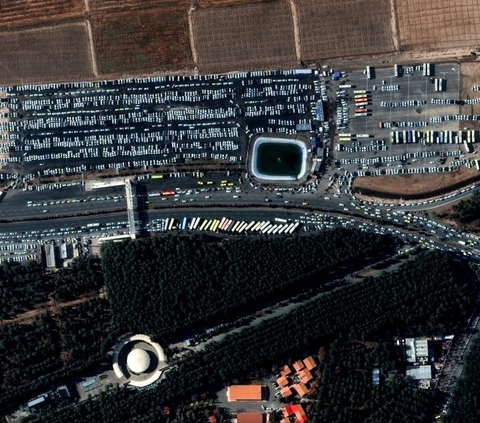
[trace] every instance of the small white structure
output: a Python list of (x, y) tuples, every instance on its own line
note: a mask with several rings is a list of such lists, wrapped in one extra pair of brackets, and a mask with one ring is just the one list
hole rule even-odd
[(134, 373), (138, 374), (142, 373), (146, 371), (150, 365), (150, 357), (148, 353), (144, 350), (136, 348), (129, 353), (127, 357), (127, 367)]

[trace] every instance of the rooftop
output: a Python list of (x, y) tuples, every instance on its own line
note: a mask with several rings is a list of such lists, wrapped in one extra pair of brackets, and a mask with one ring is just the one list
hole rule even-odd
[(227, 395), (228, 401), (262, 401), (262, 385), (232, 385), (227, 388)]
[(243, 412), (237, 414), (237, 423), (263, 423), (263, 413), (259, 412)]

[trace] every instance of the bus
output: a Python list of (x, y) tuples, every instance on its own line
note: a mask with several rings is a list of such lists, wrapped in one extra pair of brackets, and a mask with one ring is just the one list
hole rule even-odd
[(362, 107), (363, 108), (357, 108), (355, 109), (355, 113), (367, 113), (370, 111), (368, 110), (367, 109)]
[(98, 223), (90, 223), (86, 225), (88, 229), (89, 228), (98, 227), (101, 225)]
[(158, 180), (163, 179), (164, 175), (163, 177), (163, 174), (153, 174), (151, 177), (152, 180)]
[(283, 233), (288, 226), (288, 224), (284, 224), (286, 225), (281, 225), (279, 228), (279, 229), (277, 233), (279, 234)]
[(363, 97), (359, 97), (354, 99), (355, 104), (366, 102), (368, 102), (368, 97), (364, 96)]
[(230, 222), (225, 226), (224, 230), (228, 232), (228, 230), (229, 232), (235, 223), (235, 220), (232, 219), (228, 221)]
[(220, 222), (219, 226), (220, 230), (221, 230), (224, 224), (227, 219), (226, 217), (223, 217)]
[(235, 232), (236, 230), (239, 226), (241, 222), (240, 221), (236, 221), (235, 225), (233, 225), (231, 232)]
[(203, 231), (208, 222), (208, 219), (204, 219), (201, 225), (200, 225), (198, 230), (201, 231)]
[(251, 231), (254, 232), (252, 231), (257, 231), (260, 226), (263, 222), (259, 221), (252, 227)]
[(353, 91), (354, 95), (357, 94), (361, 94), (366, 95), (369, 93), (365, 90), (355, 90)]
[(245, 231), (248, 231), (249, 230), (254, 226), (256, 222), (254, 221), (251, 222), (246, 226)]
[(289, 233), (293, 233), (298, 227), (301, 224), (298, 222), (297, 221), (291, 229), (290, 229)]
[(264, 228), (259, 231), (263, 234), (264, 234), (268, 231), (272, 224), (269, 221), (266, 226), (262, 227)]
[(172, 217), (169, 223), (168, 229), (169, 231), (172, 230), (175, 222), (175, 219), (173, 218)]
[(208, 220), (208, 221), (205, 227), (204, 226), (204, 231), (208, 231), (211, 226), (212, 226), (213, 222), (213, 220), (212, 219)]
[(188, 219), (189, 218), (185, 217), (182, 219), (181, 230), (185, 231), (187, 228)]
[(287, 219), (279, 218), (275, 218), (275, 220), (274, 218), (275, 222), (283, 223), (287, 223)]
[(369, 102), (368, 104), (368, 101), (363, 101), (365, 102), (359, 102), (355, 104), (355, 107), (364, 106), (368, 106)]
[(368, 113), (367, 112), (363, 112), (361, 113), (355, 113), (355, 117), (359, 117), (368, 116)]
[(373, 77), (373, 72), (371, 67), (369, 66), (368, 65), (366, 71), (367, 77), (367, 79), (372, 79)]
[(216, 232), (220, 223), (220, 220), (216, 219), (215, 219), (214, 223), (211, 229), (212, 232)]
[(195, 230), (196, 230), (201, 219), (202, 218), (196, 217), (198, 218), (194, 218), (192, 225), (192, 229)]
[(278, 225), (274, 225), (272, 226), (267, 230), (267, 234), (271, 234), (275, 229), (277, 226)]
[(162, 191), (161, 194), (163, 196), (171, 196), (175, 195), (175, 191)]
[(237, 231), (238, 233), (242, 233), (246, 226), (247, 226), (247, 222), (243, 222), (242, 220), (242, 222), (238, 228)]

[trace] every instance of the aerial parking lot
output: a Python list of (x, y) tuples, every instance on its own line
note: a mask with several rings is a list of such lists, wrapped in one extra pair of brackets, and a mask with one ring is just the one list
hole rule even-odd
[(446, 172), (465, 165), (470, 166), (476, 152), (474, 145), (478, 140), (479, 133), (471, 129), (478, 120), (478, 115), (466, 114), (464, 105), (475, 100), (461, 98), (461, 68), (459, 64), (422, 64), (409, 66), (397, 65), (381, 69), (369, 69), (342, 75), (337, 81), (324, 82), (330, 86), (330, 94), (335, 97), (337, 133), (335, 149), (337, 166), (343, 166), (355, 176), (364, 176)]

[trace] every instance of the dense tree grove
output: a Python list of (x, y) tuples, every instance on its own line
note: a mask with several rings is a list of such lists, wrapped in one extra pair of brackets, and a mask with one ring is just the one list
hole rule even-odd
[[(377, 346), (356, 342), (351, 342), (344, 344), (335, 341), (329, 350), (324, 362), (320, 363), (321, 378), (316, 406), (314, 423), (345, 423), (366, 422), (371, 423), (395, 421), (400, 423), (423, 422), (431, 422), (433, 413), (430, 400), (430, 393), (421, 390), (416, 391), (401, 378), (390, 372), (395, 372), (398, 368), (398, 349), (391, 343), (382, 343)], [(375, 386), (372, 381), (372, 372), (374, 367), (378, 367), (381, 373), (380, 384)]]
[(88, 258), (84, 256), (80, 256), (72, 262), (68, 268), (60, 269), (56, 274), (52, 275), (54, 282), (54, 289), (53, 294), (56, 299), (61, 300), (73, 300), (84, 294), (99, 290), (104, 284), (103, 274), (100, 265), (96, 259)]
[(475, 190), (470, 198), (466, 200), (461, 200), (458, 204), (452, 205), (453, 212), (450, 217), (461, 222), (467, 224), (476, 221), (480, 218), (480, 189)]
[(209, 239), (195, 236), (191, 238), (167, 236), (105, 245), (102, 252), (102, 263), (115, 326), (126, 331), (139, 331), (166, 337), (185, 328), (197, 327), (201, 324), (230, 320), (245, 314), (261, 301), (289, 296), (310, 284), (318, 285), (326, 281), (325, 274), (329, 271), (347, 265), (358, 263), (365, 258), (392, 250), (394, 240), (371, 233), (341, 229), (337, 229), (306, 237), (280, 238), (261, 238), (230, 240), (219, 243), (217, 238)]
[[(230, 381), (260, 367), (269, 367), (274, 362), (303, 355), (307, 351), (338, 339), (349, 340), (374, 340), (380, 333), (384, 336), (403, 334), (415, 335), (415, 328), (422, 330), (440, 328), (454, 319), (453, 325), (466, 318), (472, 303), (471, 290), (462, 266), (442, 252), (428, 252), (420, 254), (413, 260), (401, 266), (397, 271), (374, 278), (325, 294), (282, 316), (265, 320), (261, 323), (225, 337), (221, 342), (208, 344), (203, 351), (189, 354), (181, 360), (177, 372), (173, 372), (155, 389), (133, 393), (120, 389), (99, 396), (96, 401), (76, 406), (65, 404), (55, 409), (46, 409), (37, 415), (29, 416), (24, 422), (78, 423), (131, 421), (135, 417), (143, 417), (149, 422), (157, 419), (145, 417), (157, 413), (154, 408), (163, 404), (175, 404), (188, 398), (193, 394), (205, 392), (213, 386)], [(405, 390), (403, 386), (392, 384), (388, 391), (372, 401), (378, 401), (380, 414), (370, 413), (371, 421), (382, 421), (382, 410), (396, 409), (394, 405), (380, 407), (384, 401), (396, 402), (397, 391), (401, 397), (398, 409), (403, 409), (411, 397), (415, 401), (414, 410), (423, 411), (423, 399)], [(371, 358), (370, 366), (374, 359), (388, 363), (388, 351)], [(354, 402), (359, 405), (361, 395)]]
[(14, 317), (18, 314), (31, 309), (35, 304), (44, 302), (48, 299), (48, 295), (53, 288), (53, 284), (52, 280), (44, 275), (42, 267), (37, 262), (30, 262), (25, 265), (3, 263), (0, 267), (0, 319), (6, 319)]
[(452, 398), (448, 406), (448, 412), (446, 418), (446, 423), (478, 423), (480, 414), (480, 335), (476, 335), (472, 341), (470, 349), (465, 358), (464, 366), (462, 375), (457, 384), (453, 392)]
[(2, 263), (0, 270), (0, 319), (11, 319), (22, 313), (30, 310), (47, 302), (50, 296), (59, 300), (68, 300), (75, 299), (84, 294), (99, 290), (104, 284), (100, 266), (95, 260), (80, 256), (72, 262), (70, 267), (63, 269), (59, 269), (57, 273), (45, 274), (42, 267), (37, 262), (30, 262), (25, 265)]
[(0, 363), (0, 406), (6, 404), (12, 399), (18, 400), (32, 393), (38, 388), (43, 388), (59, 378), (65, 377), (93, 364), (106, 359), (106, 353), (115, 338), (110, 328), (109, 302), (103, 298), (85, 302), (75, 307), (61, 309), (59, 316), (44, 315), (37, 321), (27, 325), (10, 325), (0, 328), (0, 355), (2, 359)]

